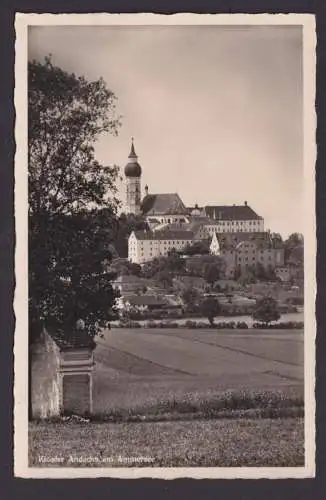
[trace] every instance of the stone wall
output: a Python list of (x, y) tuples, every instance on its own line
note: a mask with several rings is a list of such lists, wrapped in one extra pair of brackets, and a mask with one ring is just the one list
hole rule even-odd
[(31, 358), (31, 375), (32, 389), (31, 393), (32, 403), (32, 414), (33, 418), (49, 418), (60, 414), (60, 376), (59, 372), (60, 362), (60, 351), (57, 345), (53, 340), (50, 335), (44, 332), (37, 343), (33, 347)]

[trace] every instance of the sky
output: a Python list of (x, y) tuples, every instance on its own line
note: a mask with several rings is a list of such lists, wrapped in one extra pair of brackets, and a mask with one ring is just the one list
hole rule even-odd
[[(128, 160), (132, 135), (142, 169), (142, 190), (147, 183), (150, 193), (178, 192), (185, 205), (242, 204), (246, 201), (265, 221), (265, 228), (285, 236), (296, 231), (303, 232), (303, 116), (302, 33), (300, 26), (201, 26), (33, 26), (29, 33), (29, 58), (41, 60), (51, 52), (54, 64), (91, 80), (103, 77), (107, 85), (117, 96), (117, 113), (123, 118), (118, 137), (107, 134), (102, 135), (96, 145), (97, 160), (106, 165), (118, 164), (123, 169)], [(124, 186), (120, 185), (121, 199), (125, 200)]]

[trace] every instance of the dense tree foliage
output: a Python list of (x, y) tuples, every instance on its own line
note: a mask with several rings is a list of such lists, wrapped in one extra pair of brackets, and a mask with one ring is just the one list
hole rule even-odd
[(33, 213), (45, 212), (52, 213), (68, 213), (83, 208), (88, 208), (90, 204), (102, 207), (108, 199), (112, 206), (117, 206), (116, 190), (117, 166), (102, 166), (95, 160), (94, 143), (102, 132), (118, 133), (119, 121), (115, 114), (115, 95), (107, 89), (105, 83), (102, 79), (89, 83), (85, 78), (70, 74), (53, 65), (50, 58), (46, 58), (44, 63), (33, 61), (28, 63), (28, 115), (29, 211)]
[(284, 252), (285, 262), (294, 262), (298, 264), (303, 264), (303, 254), (304, 242), (303, 235), (299, 233), (293, 233), (285, 240), (284, 245)]
[(116, 134), (119, 126), (119, 121), (115, 113), (115, 95), (106, 86), (102, 79), (91, 82), (54, 66), (50, 58), (46, 58), (44, 63), (33, 61), (28, 64), (28, 120), (29, 124), (28, 145), (29, 253), (29, 300), (30, 342), (32, 343), (44, 326), (54, 331), (63, 341), (68, 341), (75, 333), (77, 323), (85, 342), (91, 340), (96, 332), (109, 318), (114, 307), (116, 295), (110, 283), (112, 276), (104, 273), (104, 261), (111, 261), (113, 239), (117, 229), (117, 215), (118, 204), (116, 182), (118, 171), (117, 167), (102, 166), (95, 160), (94, 143), (102, 132)]
[[(104, 327), (110, 316), (110, 310), (114, 314), (114, 299), (118, 295), (112, 290), (111, 282), (113, 274), (104, 272), (103, 261), (110, 258), (110, 251), (108, 247), (106, 235), (98, 221), (98, 213), (85, 211), (77, 214), (45, 216), (46, 232), (30, 226), (30, 246), (33, 251), (36, 244), (41, 244), (41, 237), (46, 237), (42, 242), (42, 252), (38, 252), (41, 261), (34, 262), (32, 251), (30, 277), (30, 296), (33, 307), (33, 312), (47, 329), (62, 341), (71, 340), (70, 336), (75, 334), (75, 327), (78, 320), (82, 320), (85, 327), (83, 341), (87, 341), (87, 337), (92, 338), (97, 332), (98, 328)], [(39, 215), (38, 222), (42, 222)], [(35, 221), (34, 217), (31, 222)]]
[(147, 223), (141, 216), (137, 216), (133, 214), (127, 214), (122, 213), (119, 217), (118, 222), (119, 223), (117, 233), (115, 237), (115, 247), (118, 254), (121, 258), (128, 258), (128, 239), (130, 235), (133, 231), (138, 231), (149, 230), (149, 227)]
[(184, 260), (175, 250), (171, 250), (167, 256), (158, 257), (150, 261), (145, 263), (142, 270), (142, 273), (145, 278), (155, 278), (158, 274), (162, 272), (169, 273), (171, 276), (171, 278), (178, 274), (184, 274), (185, 266)]
[(224, 259), (219, 256), (209, 255), (200, 255), (202, 256), (191, 257), (187, 260), (185, 265), (186, 269), (188, 275), (193, 276), (201, 277), (206, 279), (204, 275), (209, 265), (210, 266), (215, 266), (219, 270), (219, 274), (222, 276), (225, 268), (225, 263)]
[(181, 252), (185, 255), (206, 255), (210, 253), (209, 243), (205, 241), (197, 241), (195, 242), (187, 245), (185, 249)]
[(210, 285), (214, 285), (214, 284), (220, 277), (221, 272), (220, 267), (217, 263), (206, 263), (203, 268), (203, 277)]
[(132, 275), (140, 277), (141, 275), (141, 267), (139, 264), (133, 263), (124, 258), (116, 258), (111, 262), (107, 268), (107, 270), (116, 274), (116, 276), (128, 275)]
[(266, 269), (259, 261), (254, 265), (252, 265), (242, 269), (240, 265), (237, 269), (235, 273), (235, 278), (240, 284), (245, 285), (255, 283), (258, 281), (265, 281), (269, 282), (273, 281), (277, 281), (277, 278), (275, 274), (275, 270), (271, 267)]
[(215, 317), (220, 313), (220, 305), (218, 301), (215, 297), (208, 297), (202, 301), (201, 310), (203, 316), (208, 318), (209, 322), (213, 326)]
[(277, 301), (272, 297), (264, 297), (258, 300), (257, 300), (255, 308), (253, 314), (253, 319), (261, 322), (267, 325), (272, 321), (276, 321), (280, 319), (280, 313), (278, 308)]
[(271, 242), (273, 246), (277, 245), (281, 245), (283, 244), (283, 240), (281, 234), (277, 233), (271, 233), (270, 236)]
[(198, 292), (195, 288), (191, 287), (186, 287), (181, 293), (181, 297), (185, 305), (187, 313), (188, 312), (193, 312), (197, 306), (198, 306), (200, 297)]

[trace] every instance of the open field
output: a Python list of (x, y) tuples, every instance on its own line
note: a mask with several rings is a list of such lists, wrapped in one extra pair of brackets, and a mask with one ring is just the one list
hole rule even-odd
[[(214, 466), (224, 467), (241, 466), (304, 466), (303, 351), (303, 332), (280, 330), (234, 330), (140, 329), (136, 330), (113, 329), (103, 333), (104, 337), (99, 339), (95, 352), (96, 365), (93, 380), (93, 404), (94, 418), (92, 422), (61, 421), (35, 422), (30, 424), (29, 437), (29, 460), (31, 466), (46, 467), (60, 466), (83, 467)], [(59, 462), (53, 463), (53, 457), (58, 457)]]
[(303, 395), (303, 335), (301, 331), (232, 330), (228, 331), (204, 330), (155, 330), (145, 329), (139, 330), (113, 329), (105, 332), (104, 338), (99, 340), (95, 352), (96, 366), (93, 389), (94, 403), (94, 412), (101, 413), (117, 408), (132, 408), (139, 405), (152, 404), (164, 400), (178, 399), (185, 396), (189, 399), (210, 398), (222, 391), (246, 389), (253, 390), (277, 390), (287, 392), (294, 392)]
[[(304, 432), (303, 419), (272, 420), (268, 419), (244, 420), (223, 420), (141, 423), (127, 423), (57, 424), (52, 423), (32, 424), (30, 430), (29, 460), (31, 466), (54, 467), (52, 466), (86, 467), (135, 466), (139, 467), (150, 466), (217, 466), (221, 467), (244, 466), (304, 466), (303, 444), (304, 440)], [(51, 462), (55, 456), (60, 462)]]

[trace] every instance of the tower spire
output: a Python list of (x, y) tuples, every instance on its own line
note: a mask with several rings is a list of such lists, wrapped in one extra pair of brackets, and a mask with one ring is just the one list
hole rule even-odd
[(137, 160), (138, 157), (137, 157), (134, 146), (134, 137), (131, 137), (131, 150), (128, 158)]
[(127, 213), (132, 213), (136, 215), (140, 214), (141, 208), (141, 177), (142, 171), (141, 167), (138, 162), (138, 158), (135, 151), (134, 144), (134, 139), (132, 136), (131, 141), (131, 148), (130, 153), (128, 159), (129, 160), (124, 170), (126, 179), (126, 209)]

